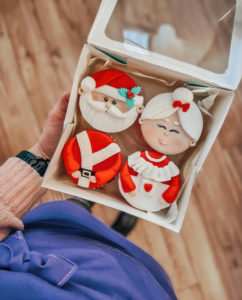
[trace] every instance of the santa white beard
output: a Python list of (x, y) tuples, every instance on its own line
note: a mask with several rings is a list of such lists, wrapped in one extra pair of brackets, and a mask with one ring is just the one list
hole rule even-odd
[(115, 132), (119, 132), (125, 130), (133, 124), (137, 118), (138, 114), (136, 110), (136, 106), (133, 106), (128, 112), (123, 113), (117, 109), (114, 105), (108, 110), (105, 107), (105, 103), (94, 101), (92, 97), (91, 93), (86, 93), (80, 96), (79, 101), (80, 109), (83, 116), (86, 121), (94, 128), (98, 130), (111, 133)]

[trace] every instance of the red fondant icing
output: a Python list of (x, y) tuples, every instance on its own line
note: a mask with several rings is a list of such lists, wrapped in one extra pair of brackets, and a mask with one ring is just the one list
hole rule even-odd
[[(110, 70), (103, 70), (96, 73), (91, 76), (94, 79), (96, 83), (96, 88), (106, 85), (113, 87), (117, 89), (124, 88), (124, 87), (130, 90), (134, 87), (138, 86), (137, 85), (133, 79), (125, 73), (121, 71), (112, 69), (108, 69)], [(141, 96), (141, 92), (137, 95)], [(135, 95), (133, 93), (133, 95), (130, 99)]]

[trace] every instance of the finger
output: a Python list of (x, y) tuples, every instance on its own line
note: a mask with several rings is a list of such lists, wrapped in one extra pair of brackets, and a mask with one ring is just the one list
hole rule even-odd
[(51, 121), (54, 117), (54, 121), (56, 119), (60, 120), (64, 119), (67, 109), (69, 101), (70, 95), (69, 91), (68, 93), (64, 93), (61, 98), (60, 98), (56, 104), (52, 109), (49, 114), (49, 116), (51, 119)]
[(97, 181), (96, 182), (96, 177), (94, 176), (90, 176), (90, 178), (89, 178), (92, 183), (96, 183)]
[(66, 112), (68, 105), (70, 96), (70, 92), (67, 92), (63, 94), (59, 100), (56, 105), (56, 110), (59, 111)]

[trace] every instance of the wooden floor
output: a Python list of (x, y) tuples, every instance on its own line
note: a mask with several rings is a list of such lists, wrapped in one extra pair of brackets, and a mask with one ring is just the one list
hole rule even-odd
[[(242, 299), (242, 182), (242, 136), (241, 132), (242, 100), (242, 83), (237, 90), (234, 101), (221, 131), (205, 163), (196, 180), (183, 226), (180, 235), (143, 220), (139, 220), (137, 225), (128, 238), (154, 257), (164, 268), (170, 277), (179, 300), (235, 300)], [(80, 53), (96, 14), (100, 0), (0, 0), (0, 138), (1, 144), (0, 161), (1, 165), (8, 157), (15, 155), (23, 149), (27, 149), (37, 142), (49, 111), (63, 91), (70, 90), (75, 70)], [(110, 208), (95, 204), (93, 213), (109, 225), (114, 219), (118, 212)], [(54, 199), (64, 199), (68, 196), (57, 192), (49, 191), (42, 201), (48, 201)]]

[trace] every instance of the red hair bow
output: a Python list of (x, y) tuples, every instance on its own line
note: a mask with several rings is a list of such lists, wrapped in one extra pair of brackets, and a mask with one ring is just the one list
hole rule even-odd
[(178, 107), (183, 109), (182, 110), (183, 112), (187, 112), (190, 107), (190, 103), (188, 103), (182, 104), (181, 101), (174, 101), (173, 106), (174, 108)]

